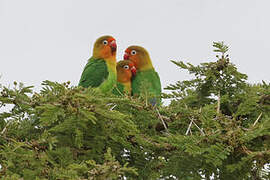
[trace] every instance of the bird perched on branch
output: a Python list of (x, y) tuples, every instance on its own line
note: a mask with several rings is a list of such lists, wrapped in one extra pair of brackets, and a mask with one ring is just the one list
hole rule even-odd
[(106, 35), (108, 36), (103, 36), (97, 39), (94, 45), (92, 57), (88, 60), (88, 62), (84, 68), (78, 85), (86, 88), (89, 87), (98, 87), (103, 93), (110, 92), (115, 86), (117, 77), (116, 74), (116, 48), (117, 50), (116, 40), (111, 36)]
[(136, 74), (136, 70), (135, 66), (133, 62), (128, 60), (122, 60), (118, 62), (116, 67), (117, 71), (117, 87), (113, 89), (113, 93), (117, 95), (120, 95), (127, 94), (131, 95), (132, 87), (131, 89), (131, 84), (132, 76), (133, 78)]
[(160, 79), (158, 74), (155, 70), (152, 64), (149, 54), (145, 48), (138, 46), (130, 46), (125, 50), (124, 59), (132, 61), (135, 65), (137, 72), (135, 77), (133, 78), (132, 83), (132, 94), (135, 96), (142, 96), (140, 95), (146, 96), (146, 100), (154, 106), (160, 104), (161, 100), (161, 86)]

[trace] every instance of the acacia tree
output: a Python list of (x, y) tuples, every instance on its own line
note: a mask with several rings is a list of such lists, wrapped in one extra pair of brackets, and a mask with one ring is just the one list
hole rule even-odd
[(236, 65), (232, 64), (227, 54), (228, 47), (222, 43), (214, 43), (215, 50), (218, 54), (216, 62), (203, 63), (197, 66), (188, 63), (172, 61), (182, 70), (187, 70), (195, 79), (180, 81), (167, 87), (169, 94), (163, 94), (163, 98), (171, 98), (170, 106), (153, 107), (144, 100), (127, 96), (120, 97), (109, 94), (102, 94), (95, 89), (70, 86), (68, 82), (62, 84), (48, 81), (44, 81), (42, 90), (38, 93), (32, 91), (32, 87), (25, 87), (21, 84), (14, 83), (14, 88), (1, 87), (0, 106), (11, 105), (11, 109), (0, 113), (0, 178), (5, 179), (130, 179), (208, 179), (212, 178), (219, 179), (270, 179), (269, 168), (265, 166), (270, 160), (270, 84), (264, 83), (252, 85), (246, 82), (247, 76), (237, 71)]

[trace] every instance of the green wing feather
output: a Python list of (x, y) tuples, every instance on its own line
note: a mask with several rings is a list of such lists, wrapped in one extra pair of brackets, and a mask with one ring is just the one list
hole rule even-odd
[(133, 95), (140, 95), (144, 94), (150, 97), (155, 97), (156, 101), (157, 99), (158, 105), (161, 101), (161, 85), (159, 76), (157, 72), (153, 69), (145, 71), (138, 71), (136, 75), (132, 81), (132, 91)]
[(91, 87), (97, 87), (101, 85), (108, 77), (109, 74), (107, 66), (105, 60), (101, 59), (98, 59), (90, 58), (83, 71), (79, 82), (79, 86), (86, 87), (84, 88)]

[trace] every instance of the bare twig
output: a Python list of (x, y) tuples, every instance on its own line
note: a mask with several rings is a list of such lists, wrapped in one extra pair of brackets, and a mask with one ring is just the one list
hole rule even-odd
[(1, 134), (2, 136), (5, 132), (7, 128), (7, 125), (8, 127), (11, 122), (10, 120), (6, 125), (1, 132)]
[(202, 128), (201, 128), (194, 122), (194, 118), (191, 118), (191, 120), (187, 130), (185, 134), (186, 135), (188, 135), (189, 131), (192, 135), (191, 127), (193, 123), (200, 131), (203, 136), (206, 134), (204, 133)]
[(155, 108), (158, 114), (159, 118), (161, 121), (166, 131), (167, 133), (168, 131), (168, 129), (164, 121), (157, 108)]
[(202, 111), (202, 106), (200, 106), (199, 113), (203, 112)]
[(109, 103), (105, 106), (108, 106), (113, 105), (109, 110), (111, 111), (118, 105), (113, 103)]
[(203, 136), (205, 135), (205, 134), (201, 128), (193, 121), (193, 123), (200, 131)]
[(169, 117), (162, 115), (160, 116), (167, 122), (172, 122), (172, 121)]
[(260, 118), (261, 118), (262, 114), (262, 112), (261, 112), (255, 122), (254, 121), (253, 128), (257, 123)]
[(110, 108), (110, 112), (111, 111), (118, 105), (116, 103), (114, 106)]
[(190, 129), (193, 122), (193, 118), (192, 118), (189, 125), (187, 130), (185, 134), (186, 135), (188, 135), (189, 130), (191, 133), (191, 130)]
[(217, 113), (218, 115), (220, 112), (220, 91), (219, 89), (218, 96), (218, 100)]

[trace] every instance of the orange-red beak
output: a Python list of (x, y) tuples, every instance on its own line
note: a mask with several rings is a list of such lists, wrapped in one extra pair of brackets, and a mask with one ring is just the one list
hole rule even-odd
[(111, 48), (111, 52), (114, 53), (112, 52), (116, 52), (117, 47), (116, 40), (112, 38), (110, 39), (109, 40), (109, 44)]
[(136, 67), (134, 66), (132, 66), (130, 70), (131, 70), (133, 76), (137, 75), (136, 74)]
[(130, 54), (126, 53), (124, 55), (124, 60), (128, 60), (129, 59), (129, 55)]

